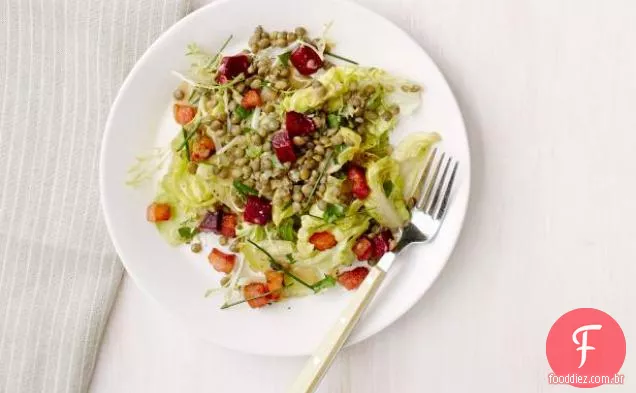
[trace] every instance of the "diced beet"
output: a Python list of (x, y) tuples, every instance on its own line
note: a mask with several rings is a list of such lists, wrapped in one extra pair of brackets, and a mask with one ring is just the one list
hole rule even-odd
[(390, 242), (392, 238), (392, 233), (388, 230), (384, 230), (378, 234), (372, 239), (373, 247), (373, 251), (372, 256), (374, 259), (378, 259), (382, 257), (385, 253), (389, 251), (390, 247)]
[(317, 129), (312, 119), (305, 115), (294, 111), (286, 112), (285, 122), (287, 131), (290, 137), (306, 135), (313, 133)]
[(296, 154), (293, 147), (292, 142), (289, 135), (286, 131), (280, 131), (275, 133), (272, 137), (271, 143), (277, 157), (280, 162), (292, 162), (296, 160)]
[(218, 211), (212, 212), (208, 211), (203, 219), (199, 225), (199, 231), (204, 232), (211, 232), (219, 234), (221, 230), (222, 223), (222, 219), (223, 211)]
[(347, 174), (348, 179), (352, 181), (352, 193), (356, 198), (361, 199), (365, 199), (369, 195), (370, 191), (367, 182), (364, 168), (354, 165), (350, 165)]
[(314, 73), (322, 66), (323, 62), (319, 55), (311, 46), (305, 45), (301, 45), (294, 50), (293, 50), (290, 56), (290, 61), (299, 72), (303, 75), (310, 75)]
[(369, 260), (373, 253), (374, 248), (372, 243), (367, 236), (360, 236), (357, 240), (352, 249), (358, 260), (361, 261)]
[(223, 84), (229, 82), (243, 72), (246, 76), (250, 64), (248, 56), (243, 54), (238, 55), (230, 56), (223, 57), (221, 61), (216, 79), (217, 82)]
[(244, 220), (251, 223), (262, 225), (264, 225), (271, 220), (272, 211), (272, 207), (270, 201), (264, 198), (259, 197), (251, 195), (247, 197), (247, 200), (243, 216)]

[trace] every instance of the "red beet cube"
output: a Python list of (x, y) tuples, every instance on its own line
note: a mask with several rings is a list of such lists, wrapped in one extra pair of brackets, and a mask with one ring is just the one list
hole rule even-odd
[(285, 122), (287, 131), (290, 137), (306, 135), (313, 133), (317, 129), (312, 119), (305, 115), (294, 111), (286, 112)]
[(359, 199), (365, 199), (369, 195), (370, 191), (366, 179), (365, 172), (364, 168), (355, 165), (351, 165), (347, 172), (348, 179), (352, 182), (352, 192), (355, 197)]
[(272, 136), (272, 147), (274, 150), (279, 161), (282, 162), (292, 162), (296, 160), (296, 155), (289, 134), (285, 131), (279, 131)]
[(389, 251), (390, 247), (390, 242), (392, 238), (392, 233), (388, 230), (384, 230), (378, 234), (372, 239), (373, 247), (372, 257), (375, 259), (381, 258), (385, 253)]
[(199, 225), (199, 231), (204, 232), (211, 232), (219, 234), (221, 230), (222, 223), (222, 219), (223, 211), (218, 211), (212, 212), (208, 211)]
[(248, 196), (243, 215), (244, 220), (248, 222), (260, 225), (264, 225), (271, 220), (272, 210), (271, 202), (266, 199), (252, 195)]
[(221, 61), (216, 79), (217, 82), (223, 84), (229, 82), (243, 72), (247, 76), (247, 71), (250, 64), (248, 56), (243, 54), (238, 55), (230, 56), (223, 57)]
[(310, 75), (314, 73), (322, 66), (323, 62), (318, 53), (311, 47), (307, 45), (301, 45), (291, 52), (290, 61), (299, 72), (303, 75)]

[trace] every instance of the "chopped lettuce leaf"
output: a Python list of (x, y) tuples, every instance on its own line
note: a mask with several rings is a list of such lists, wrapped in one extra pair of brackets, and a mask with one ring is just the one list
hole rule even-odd
[(424, 172), (427, 163), (426, 159), (432, 146), (441, 140), (439, 134), (433, 132), (425, 133), (411, 134), (401, 141), (393, 152), (392, 157), (398, 162), (400, 169), (400, 173), (403, 180), (403, 196), (406, 201), (414, 197), (417, 191), (417, 187)]
[[(250, 243), (244, 243), (240, 249), (251, 268), (257, 271), (263, 272), (271, 269), (270, 266), (270, 259), (266, 254)], [(277, 240), (264, 240), (256, 242), (257, 245), (265, 250), (277, 261), (286, 262), (286, 256), (293, 253), (293, 244), (291, 241)]]
[(287, 218), (292, 217), (294, 212), (290, 202), (285, 204), (281, 203), (275, 203), (272, 207), (272, 220), (274, 225), (278, 226), (281, 222)]
[[(393, 229), (400, 227), (406, 223), (410, 216), (403, 199), (402, 182), (400, 175), (400, 169), (398, 163), (390, 157), (385, 157), (373, 163), (367, 168), (366, 178), (371, 192), (368, 197), (364, 200), (364, 205), (368, 213), (384, 226)], [(392, 181), (393, 185), (391, 192), (388, 196), (385, 194), (384, 183), (388, 180)]]
[(210, 206), (218, 200), (225, 199), (223, 194), (227, 192), (226, 188), (230, 187), (219, 181), (211, 182), (204, 179), (203, 177), (191, 174), (187, 170), (188, 162), (176, 154), (166, 174), (161, 182), (161, 189), (166, 195), (178, 205), (183, 207), (186, 212), (193, 212)]

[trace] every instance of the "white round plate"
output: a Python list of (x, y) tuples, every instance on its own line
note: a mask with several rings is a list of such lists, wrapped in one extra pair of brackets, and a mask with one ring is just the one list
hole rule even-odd
[(213, 53), (231, 33), (235, 36), (225, 53), (237, 52), (244, 47), (255, 26), (262, 25), (268, 30), (289, 30), (299, 25), (306, 26), (313, 37), (320, 35), (326, 23), (334, 22), (328, 36), (336, 42), (334, 52), (369, 66), (377, 66), (419, 82), (425, 87), (422, 106), (415, 115), (401, 120), (391, 139), (394, 143), (409, 132), (437, 130), (444, 139), (442, 148), (460, 161), (456, 187), (443, 228), (432, 244), (409, 248), (398, 258), (376, 298), (349, 340), (349, 344), (359, 342), (388, 326), (417, 302), (432, 284), (445, 264), (459, 235), (469, 197), (470, 167), (469, 150), (462, 117), (450, 88), (432, 60), (408, 35), (386, 19), (354, 3), (341, 0), (306, 1), (292, 0), (221, 0), (204, 7), (184, 18), (161, 36), (142, 56), (126, 79), (115, 101), (107, 122), (101, 153), (100, 182), (104, 213), (112, 240), (127, 270), (138, 286), (200, 336), (225, 347), (251, 353), (273, 355), (303, 355), (311, 352), (349, 300), (350, 294), (338, 288), (316, 296), (289, 300), (258, 310), (243, 305), (220, 311), (221, 296), (204, 297), (205, 290), (218, 286), (220, 276), (210, 267), (204, 254), (193, 254), (186, 247), (174, 248), (164, 242), (154, 227), (145, 221), (145, 211), (155, 192), (155, 183), (139, 189), (125, 186), (127, 171), (137, 156), (156, 146), (165, 146), (179, 129), (171, 118), (171, 92), (179, 83), (170, 70), (185, 70), (190, 65), (184, 55), (187, 43), (196, 42)]

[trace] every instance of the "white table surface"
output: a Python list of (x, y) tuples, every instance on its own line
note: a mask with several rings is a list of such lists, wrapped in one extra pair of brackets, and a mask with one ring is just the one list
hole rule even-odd
[[(599, 307), (620, 322), (628, 341), (627, 357), (622, 370), (627, 385), (596, 388), (595, 392), (636, 392), (636, 364), (633, 340), (636, 334), (636, 181), (636, 2), (629, 0), (444, 0), (363, 0), (365, 4), (402, 26), (427, 50), (446, 75), (459, 100), (467, 124), (473, 157), (473, 187), (468, 217), (458, 246), (442, 275), (425, 297), (404, 317), (378, 335), (341, 353), (319, 392), (559, 392), (573, 389), (548, 385), (545, 340), (550, 326), (562, 313), (578, 307)], [(125, 279), (105, 335), (91, 390), (95, 393), (118, 392), (283, 392), (305, 359), (256, 357), (225, 350), (192, 337), (136, 288), (131, 279)]]

